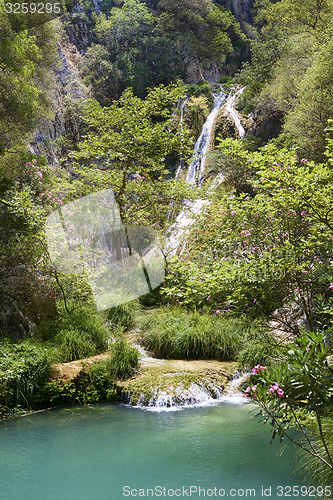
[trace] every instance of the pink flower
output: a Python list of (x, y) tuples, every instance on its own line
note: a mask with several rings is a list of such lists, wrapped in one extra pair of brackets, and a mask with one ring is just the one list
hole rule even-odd
[(310, 352), (310, 348), (308, 347), (306, 347), (306, 351), (309, 352)]
[(306, 158), (302, 158), (301, 161), (301, 163), (306, 163), (308, 160)]
[(208, 300), (212, 297), (210, 295), (209, 295), (206, 300)]
[(255, 297), (253, 300), (253, 303), (256, 303), (257, 301), (257, 299)]
[(221, 313), (221, 311), (220, 310), (216, 310), (216, 313), (217, 315)]
[(282, 397), (284, 396), (284, 392), (282, 388), (280, 388), (278, 383), (275, 383), (268, 389), (267, 394), (278, 394), (278, 396)]
[(35, 173), (41, 178), (43, 177), (43, 174), (39, 171)]
[(333, 283), (330, 283), (329, 287), (332, 291), (333, 289)]
[(254, 375), (260, 373), (260, 371), (264, 371), (266, 368), (264, 366), (257, 364), (259, 365), (257, 365), (252, 369), (251, 374)]

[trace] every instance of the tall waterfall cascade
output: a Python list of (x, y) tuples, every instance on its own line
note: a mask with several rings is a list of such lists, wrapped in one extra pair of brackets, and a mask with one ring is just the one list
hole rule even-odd
[(194, 148), (195, 152), (194, 159), (189, 165), (186, 178), (186, 182), (192, 185), (198, 184), (199, 188), (202, 185), (203, 175), (204, 174), (206, 157), (212, 136), (214, 123), (219, 110), (226, 98), (226, 95), (223, 90), (216, 94), (213, 94), (214, 98), (214, 105), (203, 126), (201, 134), (197, 140)]
[[(188, 98), (185, 98), (182, 102), (180, 108), (180, 125), (182, 131), (183, 129), (183, 119), (185, 106), (188, 100)], [(184, 165), (184, 161), (182, 157), (179, 162), (179, 166), (178, 167), (175, 175), (175, 179), (176, 181), (178, 180), (181, 173)]]
[(245, 135), (245, 131), (240, 121), (239, 115), (235, 109), (235, 103), (240, 96), (244, 91), (246, 87), (242, 87), (233, 94), (231, 94), (228, 98), (226, 102), (226, 111), (229, 116), (233, 120), (238, 132), (240, 138), (243, 138)]
[[(226, 113), (233, 121), (237, 129), (240, 138), (244, 137), (245, 131), (242, 125), (238, 114), (234, 106), (238, 98), (245, 89), (244, 86), (227, 97), (223, 90), (217, 93), (213, 94), (214, 100), (214, 105), (203, 126), (202, 132), (197, 140), (194, 148), (195, 152), (194, 157), (188, 168), (186, 178), (186, 182), (195, 187), (201, 187), (204, 175), (206, 158), (211, 142), (216, 118), (221, 107), (225, 106)], [(182, 245), (186, 231), (194, 221), (195, 216), (209, 203), (209, 199), (198, 199), (194, 201), (185, 201), (183, 210), (179, 214), (171, 227), (167, 242), (164, 247), (164, 251), (168, 256), (172, 256), (183, 253), (185, 245), (185, 241)], [(219, 185), (224, 179), (223, 175), (219, 173), (214, 180), (208, 192), (209, 193)], [(178, 179), (182, 168), (181, 163), (176, 172), (176, 180)], [(182, 119), (184, 109), (182, 107), (181, 112)]]

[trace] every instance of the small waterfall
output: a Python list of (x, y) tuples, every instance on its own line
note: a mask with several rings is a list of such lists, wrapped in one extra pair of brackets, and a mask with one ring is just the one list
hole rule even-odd
[[(187, 388), (181, 383), (176, 386), (171, 386), (166, 390), (162, 390), (157, 386), (147, 398), (143, 393), (138, 402), (134, 407), (144, 410), (157, 412), (168, 411), (179, 411), (183, 409), (195, 407), (202, 407), (225, 403), (241, 405), (249, 402), (239, 390), (240, 385), (249, 377), (249, 372), (243, 373), (235, 372), (232, 379), (226, 388), (215, 383), (210, 380), (203, 379), (201, 382), (194, 382)], [(125, 403), (131, 405), (131, 394), (126, 392)]]
[(233, 375), (231, 380), (226, 389), (225, 392), (221, 398), (221, 401), (236, 404), (243, 404), (248, 401), (239, 390), (241, 384), (247, 380), (249, 376), (249, 372), (242, 372), (236, 371)]
[[(204, 381), (196, 383), (194, 382), (187, 388), (181, 383), (176, 386), (177, 387), (171, 386), (166, 390), (160, 390), (158, 387), (152, 391), (151, 395), (147, 398), (142, 394), (138, 402), (135, 406), (140, 409), (157, 412), (168, 411), (179, 411), (186, 408), (209, 406), (219, 403), (222, 399), (223, 387), (213, 383), (210, 381), (202, 380)], [(131, 404), (130, 396), (129, 394), (127, 403)]]
[[(210, 406), (222, 403), (243, 404), (249, 401), (241, 395), (239, 388), (241, 384), (250, 374), (236, 371), (232, 376), (230, 381), (225, 387), (225, 382), (221, 381), (219, 382), (212, 376), (206, 376), (200, 377), (185, 387), (183, 382), (171, 380), (167, 386), (163, 385), (163, 390), (158, 384), (156, 387), (152, 386), (145, 394), (141, 393), (140, 397), (133, 402), (130, 389), (122, 392), (122, 399), (125, 404), (144, 410), (157, 412), (168, 411), (178, 411), (186, 408)], [(166, 362), (165, 360), (151, 357), (149, 353), (141, 346), (137, 344), (133, 344), (139, 351), (141, 364), (145, 366), (160, 365)], [(176, 375), (185, 375), (190, 372), (183, 371), (179, 372), (164, 373), (163, 377), (171, 378)]]

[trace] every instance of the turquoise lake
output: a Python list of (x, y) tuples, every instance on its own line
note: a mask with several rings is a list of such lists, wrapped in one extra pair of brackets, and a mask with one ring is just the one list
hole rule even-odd
[(115, 405), (97, 405), (93, 407), (74, 407), (49, 411), (10, 419), (0, 424), (0, 471), (1, 477), (0, 500), (119, 500), (125, 498), (153, 497), (158, 498), (220, 498), (224, 490), (226, 496), (241, 498), (255, 495), (245, 490), (254, 489), (256, 498), (264, 498), (262, 487), (270, 498), (281, 498), (279, 486), (301, 486), (305, 484), (299, 476), (292, 473), (295, 448), (288, 444), (281, 457), (282, 445), (277, 441), (270, 445), (270, 428), (255, 417), (257, 410), (252, 404), (237, 405), (222, 403), (210, 407), (194, 408), (171, 412), (155, 412)]

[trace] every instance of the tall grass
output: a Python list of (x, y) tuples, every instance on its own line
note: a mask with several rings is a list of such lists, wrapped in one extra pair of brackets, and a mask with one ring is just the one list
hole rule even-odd
[(26, 341), (19, 344), (13, 345), (8, 343), (5, 345), (0, 346), (0, 416), (1, 414), (1, 407), (13, 408), (15, 406), (20, 405), (26, 408), (30, 408), (30, 401), (32, 396), (44, 382), (49, 375), (50, 367), (50, 360), (46, 349), (29, 341)]
[(62, 329), (55, 337), (55, 341), (61, 350), (63, 358), (63, 361), (68, 362), (79, 359), (94, 355), (96, 352), (96, 346), (93, 341), (92, 337), (87, 333), (76, 328), (71, 327)]
[(136, 316), (141, 312), (141, 306), (139, 300), (134, 300), (117, 306), (113, 307), (109, 309), (107, 314), (107, 318), (111, 323), (113, 327), (121, 327), (128, 330), (134, 327), (136, 322)]
[(55, 343), (63, 354), (62, 361), (70, 361), (102, 352), (108, 349), (108, 342), (110, 335), (109, 329), (105, 322), (103, 316), (96, 312), (93, 307), (80, 305), (69, 313), (64, 310), (61, 311), (57, 320), (40, 325), (40, 331), (42, 338)]
[(213, 359), (227, 361), (236, 360), (238, 353), (244, 346), (253, 326), (244, 320), (215, 317), (207, 314), (190, 313), (178, 308), (170, 308), (161, 313), (155, 313), (144, 319), (141, 324), (142, 333), (142, 340), (145, 346), (155, 352), (156, 356), (174, 359)]
[(122, 380), (129, 378), (134, 375), (137, 371), (139, 366), (139, 352), (135, 347), (128, 345), (126, 341), (122, 338), (117, 340), (113, 346), (111, 356), (107, 362), (107, 367), (110, 373), (114, 378)]

